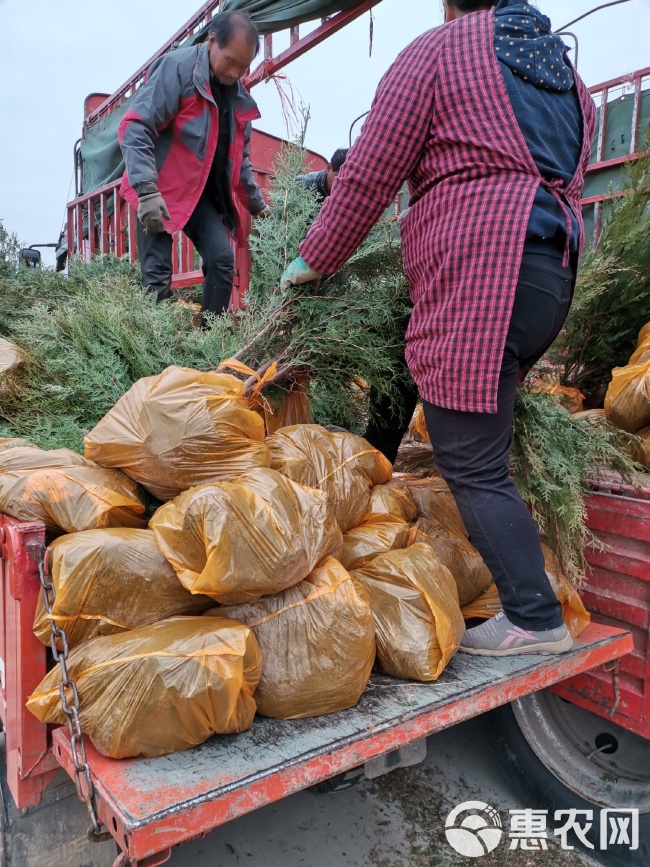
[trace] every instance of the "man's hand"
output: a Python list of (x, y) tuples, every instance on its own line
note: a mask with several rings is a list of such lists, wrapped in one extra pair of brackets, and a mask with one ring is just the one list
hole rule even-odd
[(265, 207), (261, 211), (254, 215), (254, 219), (260, 218), (264, 219), (272, 216), (272, 210), (268, 204), (265, 204)]
[(291, 286), (301, 285), (308, 282), (318, 280), (322, 277), (321, 273), (314, 270), (299, 256), (287, 267), (281, 278), (281, 289), (285, 290)]
[(170, 217), (165, 201), (159, 192), (143, 195), (139, 199), (137, 215), (143, 226), (146, 232), (159, 233), (166, 231), (163, 222), (163, 217), (169, 221)]

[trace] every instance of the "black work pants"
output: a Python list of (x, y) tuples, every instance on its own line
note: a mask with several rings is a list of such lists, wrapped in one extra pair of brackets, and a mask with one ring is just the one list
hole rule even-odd
[(403, 359), (404, 379), (397, 404), (392, 404), (388, 398), (379, 399), (376, 389), (371, 388), (369, 400), (370, 415), (364, 437), (371, 445), (386, 456), (391, 463), (395, 463), (399, 447), (410, 423), (418, 401), (418, 389), (409, 374), (405, 359)]
[(512, 623), (524, 629), (542, 630), (555, 628), (562, 624), (562, 612), (545, 572), (538, 531), (510, 476), (509, 467), (515, 395), (521, 370), (527, 371), (547, 350), (559, 332), (569, 311), (575, 282), (573, 269), (563, 269), (560, 261), (549, 256), (524, 255), (499, 380), (496, 414), (454, 411), (424, 402), (425, 416), (438, 467), (453, 494), (472, 541), (494, 576), (504, 611)]
[[(192, 242), (201, 257), (204, 276), (202, 300), (202, 311), (219, 315), (227, 310), (231, 297), (234, 269), (234, 255), (231, 244), (231, 238), (218, 211), (209, 196), (203, 194), (183, 230)], [(173, 236), (166, 232), (158, 233), (147, 233), (138, 219), (137, 224), (137, 244), (141, 268), (143, 288), (155, 293), (160, 301), (171, 297)]]
[[(364, 437), (372, 446), (381, 452), (394, 464), (402, 439), (408, 428), (418, 401), (418, 390), (410, 375), (404, 354), (400, 360), (401, 369), (397, 371), (402, 381), (398, 403), (393, 403), (387, 398), (380, 399), (376, 389), (372, 387), (369, 396), (369, 417)], [(405, 335), (409, 323), (410, 314), (399, 323)]]

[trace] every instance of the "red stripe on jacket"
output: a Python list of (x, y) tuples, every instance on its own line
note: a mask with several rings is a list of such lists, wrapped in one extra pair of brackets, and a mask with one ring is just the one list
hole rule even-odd
[[(219, 117), (209, 86), (209, 61), (206, 44), (192, 49), (180, 49), (167, 55), (151, 68), (151, 76), (136, 95), (132, 107), (121, 120), (118, 130), (118, 139), (125, 154), (126, 170), (122, 179), (120, 194), (135, 208), (138, 204), (138, 197), (129, 177), (130, 170), (134, 177), (133, 184), (154, 183), (165, 200), (171, 218), (163, 222), (167, 231), (174, 232), (183, 228), (193, 212), (208, 180), (218, 141)], [(257, 197), (251, 195), (242, 182), (242, 170), (247, 138), (247, 124), (261, 115), (254, 102), (246, 93), (247, 104), (234, 103), (234, 119), (229, 150), (231, 169), (231, 194), (234, 202), (239, 197), (245, 210), (259, 211), (264, 203), (248, 162), (245, 170)], [(245, 241), (244, 227), (238, 219), (238, 238)], [(133, 125), (140, 125), (142, 129), (134, 131)], [(242, 101), (240, 84), (240, 92), (235, 99)]]

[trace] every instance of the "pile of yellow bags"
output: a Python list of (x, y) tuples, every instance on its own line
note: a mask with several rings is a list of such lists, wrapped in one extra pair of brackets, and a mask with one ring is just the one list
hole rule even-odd
[(372, 488), (367, 512), (364, 520), (376, 515), (388, 515), (396, 517), (408, 522), (414, 521), (418, 515), (418, 508), (407, 485), (399, 479), (395, 479), (386, 484), (376, 486)]
[[(256, 708), (253, 696), (262, 670), (261, 654), (252, 631), (242, 623), (218, 617), (176, 617), (127, 632), (86, 641), (72, 650), (68, 660), (68, 672), (78, 689), (81, 727), (101, 753), (112, 758), (140, 756), (153, 757), (198, 745), (214, 734), (238, 733), (251, 727)], [(66, 720), (59, 696), (60, 671), (57, 665), (28, 699), (27, 707), (41, 722), (63, 724)]]
[[(158, 376), (139, 380), (85, 439), (85, 458), (63, 449), (46, 453), (17, 441), (0, 441), (0, 509), (23, 519), (43, 519), (51, 530), (68, 533), (51, 545), (51, 572), (56, 594), (51, 619), (65, 630), (71, 650), (68, 666), (80, 692), (82, 725), (100, 751), (111, 757), (160, 755), (197, 744), (216, 733), (233, 733), (250, 727), (255, 712), (274, 718), (300, 718), (335, 712), (355, 705), (364, 691), (375, 660), (383, 673), (424, 682), (438, 679), (458, 647), (465, 628), (461, 606), (494, 604), (490, 573), (470, 542), (452, 494), (441, 479), (393, 475), (391, 464), (363, 438), (311, 424), (284, 426), (265, 437), (264, 411), (246, 396), (244, 383), (232, 376), (170, 367)], [(43, 722), (62, 723), (57, 670), (52, 670), (30, 698), (28, 706)], [(163, 501), (144, 530), (144, 507), (137, 497), (136, 481)], [(574, 626), (583, 622), (580, 608), (559, 575), (558, 581)], [(50, 619), (41, 603), (33, 626), (43, 643), (50, 641)], [(279, 416), (306, 415), (302, 396), (293, 405), (288, 398)]]
[(441, 525), (454, 536), (467, 538), (468, 534), (454, 498), (447, 485), (442, 478), (421, 478), (410, 476), (403, 476), (402, 479), (408, 488), (416, 504), (418, 516), (436, 522)]
[(144, 378), (135, 383), (131, 388), (85, 438), (85, 456), (106, 467), (119, 467), (159, 499), (168, 500), (193, 486), (231, 479), (254, 468), (271, 466), (269, 448), (264, 443), (265, 430), (263, 418), (252, 409), (245, 395), (245, 384), (233, 376), (212, 372), (204, 372), (171, 366), (157, 376)]
[(482, 558), (464, 535), (454, 535), (439, 523), (420, 518), (410, 531), (409, 544), (421, 542), (429, 546), (440, 563), (447, 567), (455, 580), (461, 607), (467, 605), (483, 593), (492, 583), (492, 575)]
[(378, 556), (361, 568), (353, 571), (352, 576), (367, 592), (375, 619), (378, 665), (384, 673), (397, 677), (427, 682), (436, 680), (458, 648), (465, 629), (454, 580), (449, 570), (438, 561), (430, 547), (425, 544), (419, 543), (402, 550), (397, 550)]
[(645, 428), (650, 427), (650, 322), (640, 332), (636, 351), (632, 355), (627, 366), (613, 369), (612, 378), (605, 400), (605, 412), (608, 420), (625, 431), (635, 434), (641, 432), (644, 438), (646, 434)]
[(378, 555), (396, 549), (404, 548), (408, 544), (410, 525), (400, 518), (389, 515), (378, 515), (372, 514), (357, 527), (349, 530), (343, 535), (343, 547), (340, 559), (345, 569), (357, 569), (364, 565)]
[(303, 580), (325, 556), (341, 554), (342, 537), (327, 497), (319, 491), (293, 482), (274, 470), (258, 469), (227, 482), (193, 488), (158, 509), (150, 523), (161, 551), (174, 568), (181, 583), (193, 593), (203, 593), (223, 604), (238, 604), (265, 595), (279, 592)]
[(614, 369), (612, 381), (608, 389), (605, 401), (605, 411), (608, 420), (622, 429), (630, 433), (635, 433), (650, 425), (650, 360)]
[(312, 424), (312, 419), (310, 398), (307, 392), (301, 389), (295, 389), (287, 394), (278, 408), (273, 413), (264, 405), (264, 417), (267, 435), (271, 435), (281, 428), (302, 424)]
[(71, 533), (84, 530), (109, 527), (143, 528), (146, 524), (143, 517), (145, 509), (138, 496), (136, 484), (119, 470), (105, 469), (67, 449), (47, 451), (32, 446), (10, 446), (0, 449), (0, 512), (10, 515), (22, 521), (42, 521), (49, 531)]
[(336, 519), (343, 532), (359, 524), (368, 509), (371, 488), (388, 482), (392, 476), (392, 467), (389, 461), (365, 440), (352, 434), (341, 432), (333, 433), (318, 425), (298, 425), (281, 429), (267, 439), (272, 459), (272, 467), (293, 481), (323, 491), (327, 496), (333, 508)]
[(109, 635), (147, 625), (177, 615), (201, 614), (214, 603), (206, 596), (194, 596), (180, 584), (173, 569), (162, 555), (156, 543), (154, 533), (148, 530), (124, 529), (98, 529), (61, 536), (51, 544), (50, 569), (56, 596), (50, 618), (47, 614), (41, 597), (36, 613), (33, 631), (44, 644), (50, 644), (50, 619), (65, 630), (69, 648), (100, 635)]
[(309, 717), (331, 713), (355, 706), (365, 688), (375, 659), (375, 632), (373, 618), (366, 594), (355, 586), (346, 570), (334, 558), (328, 557), (302, 582), (280, 593), (238, 606), (209, 611), (208, 615), (222, 613), (251, 627), (260, 645), (263, 662), (261, 681), (255, 695), (258, 711), (263, 716), (286, 719)]

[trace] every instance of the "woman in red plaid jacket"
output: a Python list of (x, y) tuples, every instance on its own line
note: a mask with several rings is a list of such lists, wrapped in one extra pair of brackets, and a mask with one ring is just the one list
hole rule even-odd
[(421, 397), (438, 467), (453, 493), (472, 540), (495, 577), (503, 611), (483, 625), (467, 630), (459, 650), (475, 654), (562, 653), (573, 644), (546, 574), (537, 528), (508, 475), (514, 401), (518, 382), (554, 341), (569, 311), (583, 237), (580, 196), (595, 125), (595, 108), (589, 93), (568, 60), (566, 46), (552, 33), (550, 21), (531, 5), (513, 0), (445, 0), (446, 24), (420, 36), (403, 51), (381, 81), (371, 111), (329, 197), (301, 247), (300, 254), (283, 275), (284, 285), (303, 283), (338, 270), (368, 234), (407, 178), (411, 195), (409, 212), (401, 224), (404, 261), (413, 307), (407, 334), (406, 360)]

